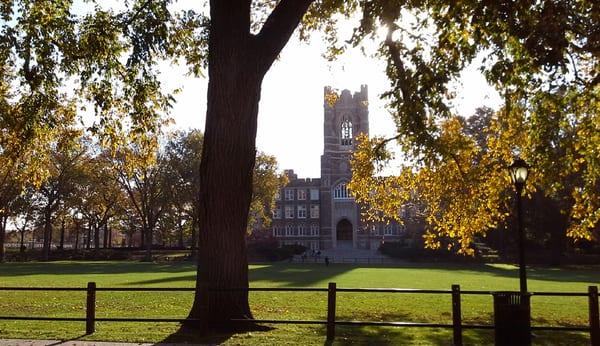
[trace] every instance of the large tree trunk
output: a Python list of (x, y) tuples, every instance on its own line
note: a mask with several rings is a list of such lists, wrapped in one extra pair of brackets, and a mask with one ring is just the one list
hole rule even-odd
[(235, 328), (229, 320), (252, 318), (248, 300), (248, 292), (244, 290), (215, 292), (220, 288), (248, 288), (248, 271), (245, 240), (246, 227), (252, 192), (252, 176), (255, 160), (255, 142), (259, 99), (262, 80), (266, 72), (290, 37), (312, 0), (284, 0), (279, 2), (257, 36), (250, 34), (250, 1), (211, 0), (210, 5), (211, 24), (209, 38), (208, 70), (209, 74), (208, 97), (205, 131), (200, 169), (199, 200), (199, 242), (197, 280), (195, 299), (189, 317), (200, 319), (199, 327), (205, 330), (210, 327), (224, 328)]
[[(249, 43), (247, 32), (238, 32), (239, 36), (233, 38), (231, 34), (218, 37), (214, 24), (211, 30), (211, 45), (209, 49), (209, 73), (208, 102), (205, 132), (200, 170), (199, 239), (198, 264), (196, 294), (190, 317), (201, 319), (200, 328), (226, 326), (229, 320), (252, 318), (247, 291), (217, 292), (208, 290), (224, 288), (248, 288), (248, 269), (244, 237), (252, 191), (252, 174), (255, 157), (255, 142), (258, 106), (262, 76), (258, 73), (256, 66), (245, 45)], [(238, 42), (225, 42), (234, 39)]]

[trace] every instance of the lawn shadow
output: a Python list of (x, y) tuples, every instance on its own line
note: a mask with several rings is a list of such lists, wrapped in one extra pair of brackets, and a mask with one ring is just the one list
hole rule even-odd
[(188, 275), (168, 277), (155, 279), (143, 280), (132, 282), (125, 283), (128, 285), (144, 285), (157, 284), (177, 282), (186, 282), (195, 283), (196, 281), (196, 276), (195, 274), (193, 275)]
[(274, 328), (268, 326), (253, 324), (236, 325), (234, 330), (231, 325), (226, 328), (213, 328), (204, 332), (194, 327), (187, 323), (183, 323), (177, 331), (155, 345), (191, 344), (206, 345), (217, 345), (222, 344), (237, 334), (251, 332), (268, 332), (274, 329)]
[[(363, 267), (382, 268), (391, 268), (414, 269), (460, 271), (471, 272), (475, 274), (479, 274), (484, 273), (501, 277), (514, 278), (518, 279), (519, 275), (518, 265), (514, 264), (467, 263), (446, 262), (404, 262), (400, 264), (388, 265), (368, 265)], [(600, 266), (595, 265), (583, 266), (569, 266), (555, 267), (535, 265), (531, 266), (527, 265), (527, 275), (528, 279), (544, 281), (565, 282), (580, 282), (594, 284), (600, 281)]]
[[(324, 345), (411, 345), (415, 344), (436, 345), (451, 345), (453, 341), (453, 328), (425, 327), (398, 327), (376, 326), (341, 326), (336, 326), (335, 340), (331, 341), (324, 340)], [(533, 343), (539, 345), (590, 345), (589, 333), (564, 331), (532, 331)], [(494, 329), (462, 329), (462, 340), (464, 345), (489, 345), (494, 344)], [(424, 322), (415, 320), (410, 315), (406, 314), (391, 313), (378, 316), (377, 321), (394, 322)], [(336, 317), (336, 321), (349, 321), (356, 320), (352, 315), (340, 315)], [(326, 334), (326, 326), (320, 326), (319, 332), (325, 340)], [(451, 324), (451, 321), (441, 321), (441, 323)], [(464, 325), (472, 324), (468, 322)]]
[[(335, 340), (331, 341), (324, 340), (324, 345), (411, 345), (415, 344), (436, 345), (451, 345), (453, 342), (453, 332), (451, 328), (425, 327), (357, 326), (358, 325), (340, 326), (336, 326)], [(488, 330), (470, 330), (469, 333), (463, 333), (463, 343), (466, 345), (481, 345), (493, 343), (493, 334)], [(386, 322), (424, 322), (422, 321), (414, 321), (414, 318), (407, 314), (397, 313), (378, 315), (377, 321)], [(351, 321), (356, 320), (354, 316), (344, 315), (340, 315), (336, 317), (336, 321)], [(327, 328), (323, 325), (320, 329), (320, 333), (325, 337)]]
[[(324, 285), (328, 282), (335, 281), (336, 276), (346, 273), (359, 268), (389, 268), (457, 271), (475, 274), (487, 274), (493, 276), (518, 279), (519, 273), (517, 266), (502, 264), (435, 262), (407, 262), (392, 264), (339, 264), (335, 263), (328, 266), (318, 263), (287, 263), (282, 262), (269, 264), (253, 266), (249, 268), (250, 281), (275, 281), (284, 287), (301, 287), (314, 286), (315, 284)], [(533, 280), (556, 282), (580, 282), (592, 285), (600, 281), (600, 267), (596, 266), (562, 267), (552, 267), (534, 266), (527, 268), (528, 279)]]
[(155, 345), (172, 344), (198, 344), (203, 345), (207, 344), (212, 345), (219, 345), (229, 340), (234, 333), (230, 332), (215, 332), (208, 334), (202, 334), (196, 329), (194, 329), (182, 324), (176, 332), (168, 336), (163, 340)]
[[(358, 268), (388, 268), (460, 271), (478, 274), (484, 273), (499, 277), (518, 278), (518, 267), (510, 265), (494, 265), (479, 263), (405, 262), (393, 264), (375, 264), (371, 265), (359, 264), (331, 264), (327, 266), (323, 263), (298, 263), (276, 262), (262, 265), (250, 265), (249, 272), (251, 281), (275, 281), (284, 287), (304, 287), (334, 281), (335, 277)], [(116, 274), (139, 273), (169, 273), (176, 274), (189, 273), (185, 275), (140, 281), (134, 284), (156, 284), (172, 282), (195, 281), (195, 275), (188, 272), (196, 272), (196, 264), (192, 262), (154, 263), (147, 263), (131, 261), (111, 261), (97, 262), (75, 261), (64, 261), (60, 262), (43, 262), (5, 263), (0, 265), (0, 277), (12, 277), (43, 274), (54, 275)], [(527, 268), (528, 279), (535, 280), (557, 282), (577, 282), (592, 284), (600, 282), (600, 266), (554, 267), (531, 266)]]
[(344, 264), (331, 264), (327, 266), (324, 264), (288, 263), (274, 263), (272, 264), (254, 266), (249, 268), (249, 277), (251, 282), (256, 281), (269, 281), (278, 283), (284, 287), (301, 287), (314, 286), (315, 284), (333, 280), (337, 276), (360, 267), (354, 265)]
[[(471, 272), (475, 274), (485, 273), (494, 276), (512, 278), (518, 278), (518, 270), (517, 266), (501, 265), (494, 265), (479, 263), (433, 263), (405, 262), (400, 265), (396, 264), (375, 264), (371, 265), (339, 264), (335, 263), (328, 266), (320, 263), (298, 263), (276, 262), (267, 264), (249, 265), (249, 272), (250, 282), (266, 281), (277, 284), (282, 287), (313, 287), (317, 285), (325, 286), (327, 282), (335, 281), (336, 277), (359, 268), (388, 268), (437, 270)], [(600, 281), (600, 270), (595, 267), (578, 268), (574, 271), (570, 271), (566, 268), (531, 267), (527, 271), (529, 280), (553, 281), (558, 282), (580, 282), (594, 284), (592, 283)], [(158, 284), (176, 282), (194, 282), (196, 278), (195, 274), (145, 280), (129, 283), (129, 285), (144, 284)], [(183, 271), (179, 267), (172, 265), (156, 265), (158, 271), (175, 273)], [(188, 268), (192, 270), (196, 268)]]
[(174, 273), (194, 271), (196, 267), (194, 263), (190, 262), (177, 262), (165, 264), (160, 264), (149, 262), (119, 261), (91, 262), (83, 261), (61, 261), (57, 262), (45, 262), (5, 263), (1, 265), (0, 277), (5, 277), (46, 274), (67, 275), (100, 274), (150, 273)]

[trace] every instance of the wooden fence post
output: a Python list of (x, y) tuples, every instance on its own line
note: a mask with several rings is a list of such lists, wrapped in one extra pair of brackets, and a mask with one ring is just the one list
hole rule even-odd
[(596, 346), (600, 346), (600, 318), (598, 300), (598, 290), (597, 286), (589, 286), (588, 289), (589, 314), (590, 336), (591, 345)]
[(333, 341), (335, 337), (335, 321), (336, 315), (335, 317), (336, 311), (336, 283), (330, 282), (328, 286), (328, 295), (327, 318), (327, 341)]
[(96, 295), (96, 282), (88, 282), (87, 289), (87, 293), (86, 316), (86, 335), (94, 334), (95, 330), (95, 317)]
[(452, 308), (453, 330), (453, 344), (456, 346), (462, 346), (462, 334), (461, 311), (461, 305), (460, 286), (457, 284), (452, 284)]

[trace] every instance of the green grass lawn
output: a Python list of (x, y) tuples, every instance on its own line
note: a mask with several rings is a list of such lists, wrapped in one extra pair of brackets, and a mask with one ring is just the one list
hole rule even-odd
[[(326, 287), (328, 282), (336, 282), (339, 287), (379, 287), (449, 289), (452, 284), (460, 284), (462, 290), (518, 290), (518, 270), (509, 265), (437, 264), (413, 264), (401, 267), (357, 267), (352, 265), (292, 264), (250, 265), (251, 287)], [(158, 264), (129, 262), (52, 262), (48, 263), (0, 263), (0, 286), (40, 286), (85, 287), (88, 281), (95, 281), (99, 287), (194, 287), (195, 269), (191, 263)], [(451, 323), (451, 299), (449, 295), (369, 293), (337, 293), (337, 316), (338, 320), (401, 321)], [(177, 331), (179, 326), (174, 323), (97, 323), (97, 333), (84, 337), (85, 323), (76, 322), (0, 321), (0, 338), (37, 338), (153, 342), (173, 339), (168, 337)], [(185, 318), (192, 301), (193, 292), (97, 292), (97, 317), (128, 317)], [(0, 291), (0, 316), (85, 317), (85, 292), (60, 292)], [(250, 297), (255, 319), (326, 319), (326, 292), (251, 292)], [(335, 344), (451, 344), (451, 330), (428, 328), (351, 327), (337, 326)], [(324, 344), (325, 327), (308, 325), (274, 325), (271, 331), (224, 335), (216, 339), (195, 341), (254, 345), (307, 344)], [(528, 270), (530, 291), (569, 291), (586, 292), (588, 286), (600, 282), (600, 268), (593, 267), (567, 268), (532, 268)], [(588, 325), (587, 297), (534, 297), (532, 301), (532, 325)], [(493, 317), (491, 296), (462, 296), (463, 323), (490, 323)], [(534, 343), (540, 345), (573, 345), (590, 343), (586, 333), (536, 332)], [(468, 330), (464, 332), (465, 344), (489, 344), (494, 340), (491, 331)]]

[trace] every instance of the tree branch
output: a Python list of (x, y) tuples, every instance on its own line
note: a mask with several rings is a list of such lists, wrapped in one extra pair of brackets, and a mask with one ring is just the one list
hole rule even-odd
[(123, 26), (127, 26), (131, 24), (138, 18), (141, 13), (152, 1), (153, 0), (146, 0), (137, 10), (133, 15), (125, 21), (121, 23)]
[(410, 96), (410, 92), (407, 87), (408, 87), (409, 83), (406, 70), (403, 62), (401, 56), (400, 50), (392, 38), (393, 31), (392, 28), (392, 24), (388, 24), (388, 30), (385, 41), (385, 45), (387, 46), (391, 59), (393, 63), (396, 68), (396, 77), (398, 80), (397, 86), (398, 85), (402, 94), (402, 98), (405, 102)]
[(294, 31), (298, 26), (302, 18), (314, 0), (283, 0), (278, 3), (265, 22), (261, 30), (257, 35), (257, 43), (262, 59), (263, 67), (265, 71), (269, 68), (288, 41)]

